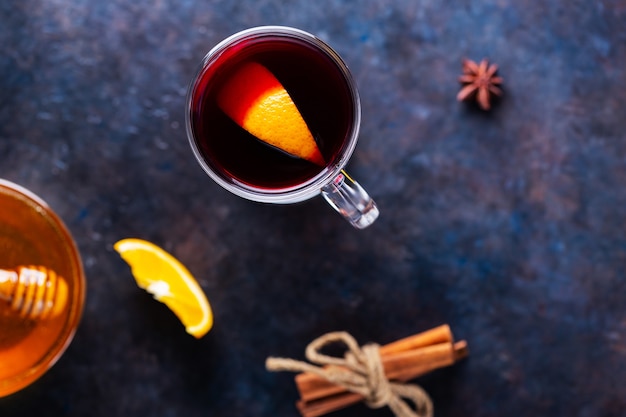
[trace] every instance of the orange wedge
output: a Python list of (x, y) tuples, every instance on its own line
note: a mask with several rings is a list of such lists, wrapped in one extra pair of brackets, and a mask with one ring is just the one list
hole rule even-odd
[(321, 166), (325, 165), (324, 159), (309, 129), (289, 94), (276, 77), (263, 65), (250, 61), (242, 66), (230, 76), (218, 94), (218, 105), (232, 120), (255, 137), (293, 156), (307, 160)]
[(156, 245), (141, 239), (123, 239), (114, 244), (114, 248), (129, 265), (138, 286), (153, 295), (155, 299), (167, 305), (177, 316), (185, 327), (187, 332), (197, 338), (201, 338), (211, 329), (213, 322), (213, 315), (207, 299), (203, 291), (195, 279), (183, 264), (171, 255)]

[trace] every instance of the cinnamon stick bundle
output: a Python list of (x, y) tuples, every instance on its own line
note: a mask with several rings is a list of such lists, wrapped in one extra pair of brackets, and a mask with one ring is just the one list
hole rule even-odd
[[(443, 325), (405, 338), (380, 347), (379, 352), (386, 377), (390, 380), (405, 382), (425, 374), (439, 368), (449, 366), (468, 355), (467, 343), (463, 341), (455, 342), (451, 331), (448, 325)], [(343, 387), (334, 384), (320, 376), (308, 372), (304, 372), (296, 375), (295, 380), (301, 399), (295, 404), (303, 417), (317, 417), (343, 408), (356, 403), (364, 399), (361, 395), (349, 392)]]

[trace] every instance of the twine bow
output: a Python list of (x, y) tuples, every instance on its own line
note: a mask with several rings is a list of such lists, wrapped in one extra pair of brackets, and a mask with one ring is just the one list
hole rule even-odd
[[(385, 375), (379, 352), (379, 344), (367, 344), (360, 348), (354, 338), (346, 332), (330, 332), (316, 339), (307, 346), (305, 353), (306, 358), (311, 362), (322, 366), (317, 366), (301, 361), (285, 358), (268, 358), (266, 362), (266, 368), (271, 371), (311, 372), (318, 375), (334, 384), (339, 385), (352, 392), (362, 395), (365, 399), (365, 403), (371, 408), (389, 407), (397, 417), (433, 417), (433, 407), (431, 399), (423, 389), (417, 385), (392, 382), (387, 379)], [(334, 342), (342, 342), (348, 348), (343, 358), (330, 356), (320, 353), (322, 348)], [(416, 408), (411, 408), (406, 400), (411, 401)]]

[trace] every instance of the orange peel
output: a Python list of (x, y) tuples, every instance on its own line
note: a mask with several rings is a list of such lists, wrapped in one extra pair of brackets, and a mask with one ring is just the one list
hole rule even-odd
[(255, 62), (248, 62), (239, 67), (227, 80), (218, 93), (217, 101), (220, 108), (236, 123), (258, 139), (281, 150), (290, 155), (304, 159), (321, 166), (325, 166), (325, 161), (312, 134), (290, 95), (277, 78), (264, 66)]
[(132, 274), (138, 286), (153, 295), (155, 299), (165, 304), (173, 311), (183, 324), (187, 332), (197, 338), (202, 338), (213, 326), (213, 314), (209, 303), (203, 291), (195, 279), (184, 265), (170, 254), (153, 243), (139, 239), (130, 238), (121, 240), (115, 243), (114, 248), (126, 262), (130, 265)]

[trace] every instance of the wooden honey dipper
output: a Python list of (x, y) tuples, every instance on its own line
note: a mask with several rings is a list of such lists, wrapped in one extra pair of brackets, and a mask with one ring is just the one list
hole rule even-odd
[(59, 276), (52, 270), (42, 266), (20, 266), (11, 270), (0, 269), (0, 299), (9, 303), (12, 310), (19, 313), (20, 317), (34, 319), (49, 319), (58, 316), (65, 308), (68, 302), (68, 287), (65, 279)]

